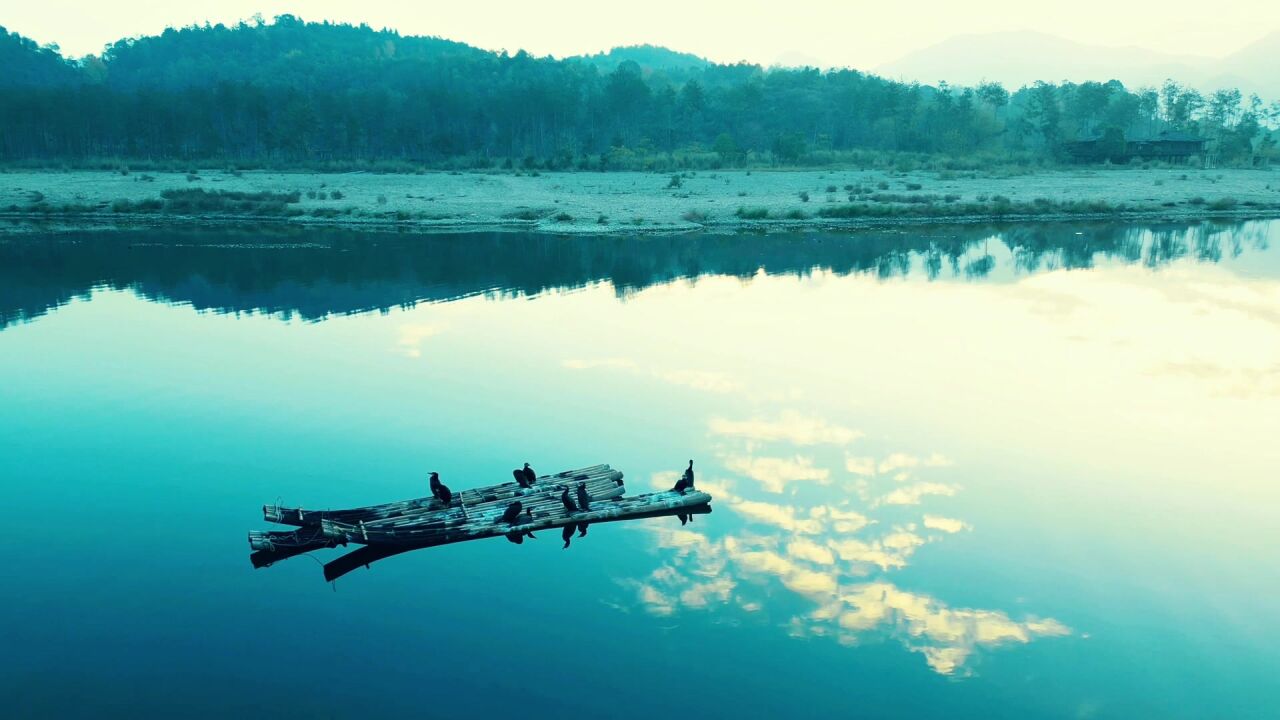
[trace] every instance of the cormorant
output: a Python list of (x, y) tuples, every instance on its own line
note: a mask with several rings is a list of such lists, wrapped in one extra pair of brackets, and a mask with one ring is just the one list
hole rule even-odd
[(577, 486), (577, 505), (584, 511), (590, 511), (590, 497), (585, 488), (585, 483), (579, 483)]
[(440, 482), (437, 471), (430, 474), (430, 487), (433, 496), (447, 506), (451, 500), (452, 494), (449, 488)]
[(523, 544), (523, 534), (518, 532), (512, 532), (505, 535), (505, 536), (508, 541), (514, 544)]
[(569, 496), (569, 491), (567, 487), (563, 491), (560, 498), (564, 506), (567, 513), (572, 513), (577, 512), (578, 508), (574, 501)]
[(566, 549), (570, 547), (571, 541), (574, 535), (575, 525), (573, 524), (565, 525), (562, 531), (562, 538), (564, 542), (563, 549)]
[(536, 472), (531, 468), (529, 463), (525, 462), (522, 470), (521, 471), (529, 487), (532, 487), (537, 478)]
[(518, 485), (522, 488), (528, 488), (530, 486), (526, 480), (523, 471), (520, 469), (513, 469), (513, 476)]
[(672, 489), (682, 494), (687, 490), (694, 488), (694, 481), (693, 460), (690, 460), (688, 468), (684, 472), (683, 476), (677, 482)]
[(587, 534), (587, 529), (590, 523), (577, 523), (577, 527), (579, 531), (579, 537), (585, 537)]
[(523, 511), (523, 504), (519, 501), (515, 501), (506, 508), (501, 517), (501, 521), (512, 525), (516, 524)]

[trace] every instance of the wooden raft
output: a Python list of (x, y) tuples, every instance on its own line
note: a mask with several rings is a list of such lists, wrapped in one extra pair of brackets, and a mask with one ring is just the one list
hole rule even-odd
[[(407, 551), (504, 535), (517, 544), (529, 532), (625, 520), (710, 513), (711, 495), (691, 489), (681, 493), (670, 490), (624, 498), (623, 474), (604, 464), (539, 477), (529, 489), (512, 482), (456, 492), (448, 505), (430, 497), (344, 510), (308, 510), (270, 505), (262, 507), (266, 521), (297, 526), (293, 531), (250, 531), (251, 560), (255, 568), (266, 567), (280, 560), (319, 549), (354, 543), (364, 546), (324, 565), (326, 580), (332, 580), (363, 565)], [(591, 499), (589, 510), (567, 511), (559, 497), (566, 488), (576, 504), (576, 487), (583, 483)], [(518, 499), (531, 514), (522, 514), (515, 525), (500, 520), (509, 505)]]

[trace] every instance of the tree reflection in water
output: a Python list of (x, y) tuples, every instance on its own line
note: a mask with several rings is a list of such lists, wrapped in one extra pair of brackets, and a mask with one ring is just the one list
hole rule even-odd
[(1132, 226), (1111, 223), (925, 227), (899, 230), (789, 235), (561, 236), (512, 233), (483, 233), (427, 236), (297, 228), (86, 232), (12, 236), (0, 244), (0, 326), (33, 319), (97, 288), (129, 289), (150, 300), (221, 313), (260, 313), (311, 320), (477, 296), (529, 296), (609, 281), (621, 298), (653, 285), (705, 275), (728, 275), (748, 280), (759, 272), (803, 276), (815, 271), (868, 274), (885, 279), (919, 275), (928, 279), (988, 279), (1002, 268), (1018, 273), (1090, 267), (1099, 262), (1139, 263), (1155, 268), (1186, 257), (1210, 263), (1266, 246), (1265, 222), (1208, 223)]

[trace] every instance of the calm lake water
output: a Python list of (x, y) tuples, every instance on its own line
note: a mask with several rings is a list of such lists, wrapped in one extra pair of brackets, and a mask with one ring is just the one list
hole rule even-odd
[[(1111, 225), (930, 228), (883, 234), (650, 238), (159, 231), (13, 236), (0, 242), (0, 535), (9, 553), (0, 582), (0, 696), (5, 717), (366, 717), (370, 715), (587, 717), (1273, 718), (1280, 714), (1280, 441), (1280, 222), (1146, 227)], [(504, 481), (525, 460), (544, 473), (605, 462), (625, 471), (630, 494), (670, 485), (691, 456), (715, 511), (683, 527), (674, 519), (602, 525), (564, 551), (556, 533), (516, 546), (498, 539), (409, 553), (327, 583), (311, 556), (253, 571), (245, 532), (262, 528), (263, 503), (339, 508), (425, 495), (430, 469), (455, 489)]]

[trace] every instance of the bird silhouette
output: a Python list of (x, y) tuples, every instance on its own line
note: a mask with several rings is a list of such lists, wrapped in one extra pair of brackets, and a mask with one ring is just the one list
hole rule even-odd
[(519, 501), (515, 501), (508, 506), (501, 516), (501, 521), (513, 525), (518, 521), (523, 511), (523, 504)]
[(570, 499), (568, 488), (565, 488), (560, 498), (562, 503), (564, 506), (567, 513), (572, 513), (577, 512), (578, 508), (571, 497)]
[(431, 490), (433, 496), (447, 506), (451, 501), (452, 493), (448, 487), (441, 483), (437, 472), (431, 472), (429, 482)]
[(688, 468), (684, 471), (683, 475), (677, 482), (672, 489), (682, 494), (686, 491), (694, 488), (694, 481), (693, 460), (690, 460)]

